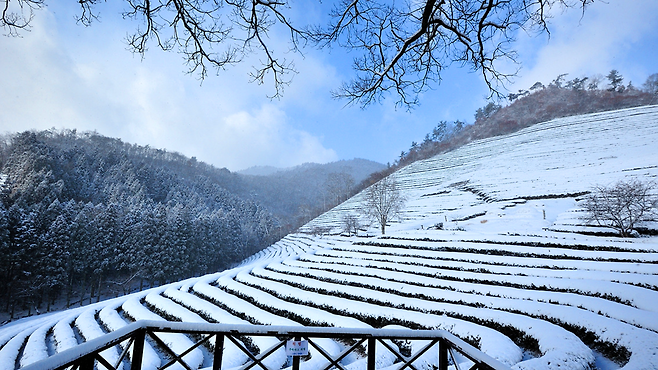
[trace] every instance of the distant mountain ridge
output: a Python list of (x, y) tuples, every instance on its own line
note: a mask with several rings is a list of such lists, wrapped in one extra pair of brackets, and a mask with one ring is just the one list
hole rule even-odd
[(292, 168), (282, 168), (271, 166), (253, 166), (246, 169), (235, 172), (241, 175), (258, 176), (268, 176), (278, 172), (286, 171)]
[[(283, 226), (289, 232), (316, 216), (337, 204), (365, 186), (361, 183), (372, 174), (384, 170), (386, 166), (377, 162), (364, 159), (351, 159), (322, 164), (312, 163), (306, 163), (274, 172), (267, 175), (240, 175), (244, 187), (235, 190), (244, 196), (257, 201), (265, 206), (287, 223)], [(330, 194), (331, 182), (337, 180), (338, 175), (342, 176), (344, 180), (351, 181), (352, 185), (344, 189), (340, 200), (334, 200), (335, 196)], [(268, 166), (264, 172), (273, 169)], [(254, 170), (259, 171), (261, 167)]]
[(243, 170), (236, 171), (237, 174), (251, 176), (271, 176), (284, 173), (297, 172), (301, 172), (311, 170), (315, 170), (319, 172), (343, 172), (350, 173), (354, 178), (357, 183), (367, 178), (367, 174), (384, 169), (386, 166), (378, 162), (359, 158), (355, 158), (350, 160), (342, 160), (325, 163), (320, 163), (308, 162), (296, 166), (286, 167), (264, 166), (253, 166)]

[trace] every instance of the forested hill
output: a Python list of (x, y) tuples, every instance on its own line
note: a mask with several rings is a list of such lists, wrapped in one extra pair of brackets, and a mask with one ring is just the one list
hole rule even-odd
[(413, 142), (408, 150), (402, 152), (399, 158), (384, 172), (373, 177), (372, 182), (400, 168), (419, 160), (430, 158), (440, 153), (445, 153), (474, 141), (512, 133), (541, 122), (546, 122), (553, 119), (641, 106), (652, 105), (658, 103), (658, 73), (651, 74), (639, 89), (630, 82), (626, 85), (622, 84), (623, 78), (615, 69), (606, 76), (610, 84), (604, 84), (600, 75), (566, 80), (566, 74), (559, 75), (547, 85), (537, 82), (526, 90), (508, 94), (508, 105), (500, 105), (492, 101), (475, 111), (475, 122), (471, 124), (460, 120), (452, 122), (440, 121), (432, 131), (426, 134), (423, 142)]
[(3, 144), (0, 161), (3, 184), (0, 206), (0, 302), (6, 303), (1, 309), (26, 308), (47, 305), (59, 297), (70, 303), (93, 297), (112, 292), (120, 293), (139, 283), (161, 283), (221, 270), (278, 240), (278, 220), (267, 210), (255, 202), (243, 199), (229, 191), (240, 186), (241, 178), (225, 169), (218, 169), (176, 153), (128, 144), (92, 133), (79, 134), (74, 131), (54, 132), (22, 132), (7, 138)]
[(104, 296), (126, 293), (133, 289), (222, 270), (268, 246), (321, 212), (343, 201), (356, 190), (358, 182), (384, 166), (375, 162), (357, 159), (326, 164), (306, 164), (269, 176), (247, 176), (220, 169), (177, 153), (130, 144), (95, 133), (68, 131), (25, 132), (9, 135), (0, 140), (0, 179), (1, 183), (0, 224), (0, 301), (4, 303), (0, 309), (12, 313), (15, 308), (30, 314), (34, 307), (49, 310), (51, 303), (57, 301), (67, 306), (99, 299)]

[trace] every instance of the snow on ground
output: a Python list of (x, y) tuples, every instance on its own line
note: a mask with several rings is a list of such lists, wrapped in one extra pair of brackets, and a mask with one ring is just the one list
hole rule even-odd
[[(135, 320), (164, 320), (161, 316), (151, 311), (141, 303), (139, 299), (134, 298), (126, 300), (123, 304), (122, 308), (126, 314)], [(178, 356), (184, 352), (194, 344), (190, 338), (182, 334), (174, 333), (161, 333), (158, 335)], [(196, 348), (182, 358), (190, 368), (198, 368), (204, 363), (204, 356), (200, 349)], [(171, 366), (174, 369), (185, 369), (182, 365), (177, 363)], [(154, 292), (149, 293), (154, 295)]]
[[(583, 221), (582, 196), (595, 185), (609, 185), (626, 178), (654, 182), (658, 177), (658, 105), (554, 120), (508, 135), (479, 141), (442, 155), (409, 165), (392, 175), (399, 183), (407, 201), (399, 220), (392, 221), (383, 237), (377, 225), (359, 215), (363, 228), (357, 237), (340, 236), (342, 219), (347, 214), (358, 214), (363, 194), (356, 196), (230, 270), (165, 286), (79, 309), (35, 317), (0, 327), (0, 370), (19, 368), (112, 330), (118, 330), (135, 318), (235, 324), (295, 325), (326, 325), (358, 328), (402, 326), (445, 329), (477, 346), (484, 352), (516, 370), (563, 369), (569, 370), (658, 369), (658, 237), (628, 239), (590, 234), (611, 231)], [(249, 360), (230, 340), (225, 342), (223, 366), (233, 369)], [(143, 369), (154, 369), (167, 361), (155, 342), (146, 342)], [(162, 334), (164, 340), (179, 354), (191, 344), (193, 339), (181, 334)], [(184, 357), (192, 369), (208, 366), (210, 351), (197, 349)], [(396, 368), (395, 357), (378, 343), (377, 369)], [(261, 353), (279, 342), (277, 338), (255, 337), (244, 339)], [(269, 368), (278, 369), (291, 365), (281, 349), (265, 362)], [(347, 369), (365, 369), (365, 359), (352, 354), (341, 362)], [(327, 352), (338, 354), (346, 345), (328, 339), (320, 341)], [(436, 351), (431, 350), (417, 362), (425, 370), (436, 364)], [(312, 370), (327, 362), (316, 352), (301, 367)], [(126, 342), (105, 354), (113, 359)], [(458, 356), (463, 368), (470, 368), (470, 362)], [(413, 341), (411, 347), (420, 348), (424, 343)], [(330, 230), (319, 236), (317, 230)]]
[[(94, 307), (85, 311), (75, 320), (75, 324), (79, 331), (86, 341), (101, 337), (106, 333), (101, 327), (95, 317), (101, 307)], [(120, 356), (120, 353), (115, 346), (102, 351), (100, 354), (112, 364), (116, 364)], [(106, 369), (106, 366), (99, 365), (99, 369)], [(120, 364), (118, 370), (123, 369), (122, 364)]]
[(78, 315), (73, 314), (64, 319), (58, 321), (53, 328), (53, 339), (55, 343), (55, 349), (58, 353), (74, 347), (78, 345), (78, 342), (72, 328), (73, 323)]
[[(119, 308), (123, 305), (126, 299), (125, 298), (120, 300), (115, 300), (110, 304), (108, 304), (100, 311), (98, 316), (100, 321), (108, 330), (113, 331), (120, 329), (127, 325), (128, 323), (118, 312)], [(161, 365), (161, 361), (160, 357), (149, 342), (144, 343), (144, 348), (142, 362), (142, 370), (149, 370), (156, 369)], [(145, 293), (140, 294), (134, 294), (128, 299), (137, 298), (141, 298)], [(123, 350), (128, 345), (128, 341), (124, 341), (121, 345)], [(127, 356), (132, 357), (132, 351), (129, 351)]]
[(51, 325), (43, 325), (34, 331), (29, 337), (25, 345), (21, 359), (20, 366), (26, 366), (46, 358), (48, 357), (48, 351), (45, 338), (46, 338), (47, 334), (51, 329)]

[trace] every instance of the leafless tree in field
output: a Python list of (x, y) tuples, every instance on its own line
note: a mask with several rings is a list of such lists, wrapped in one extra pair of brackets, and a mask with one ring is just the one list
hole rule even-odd
[(620, 181), (614, 185), (608, 187), (602, 186), (595, 187), (585, 200), (584, 207), (588, 214), (586, 221), (595, 222), (599, 225), (617, 230), (622, 237), (629, 237), (639, 222), (651, 221), (658, 216), (658, 196), (655, 192), (656, 184), (651, 182), (647, 183), (636, 180)]
[(342, 217), (342, 221), (343, 231), (347, 233), (348, 237), (352, 235), (358, 235), (358, 231), (360, 227), (359, 219), (357, 215), (351, 214), (347, 214)]
[[(324, 47), (337, 45), (351, 51), (355, 56), (353, 64), (355, 76), (334, 92), (335, 96), (365, 106), (392, 94), (397, 97), (397, 104), (408, 107), (417, 104), (420, 93), (440, 82), (442, 70), (455, 62), (480, 73), (493, 94), (497, 94), (500, 89), (516, 71), (500, 70), (501, 62), (515, 61), (516, 55), (513, 46), (517, 32), (549, 33), (549, 18), (568, 8), (579, 8), (583, 11), (596, 0), (437, 0), (411, 1), (377, 0), (337, 0), (333, 3), (313, 3), (312, 6), (331, 7), (329, 24), (314, 25), (299, 19), (292, 20), (291, 6), (309, 5), (281, 0), (125, 0), (124, 18), (134, 19), (139, 26), (127, 36), (127, 43), (134, 52), (142, 54), (153, 44), (164, 50), (176, 50), (182, 53), (191, 73), (196, 72), (204, 79), (210, 67), (219, 70), (242, 61), (250, 53), (258, 53), (261, 65), (255, 66), (252, 75), (254, 82), (263, 83), (266, 76), (271, 76), (278, 96), (294, 71), (293, 62), (285, 58), (289, 50), (274, 50), (269, 34), (274, 28), (288, 35), (290, 48), (297, 53), (308, 42)], [(29, 26), (37, 9), (46, 6), (47, 0), (5, 0), (0, 24), (8, 34), (16, 35)], [(79, 22), (87, 26), (98, 18), (99, 0), (79, 0)]]
[(372, 185), (364, 191), (363, 212), (378, 223), (380, 225), (382, 234), (385, 234), (385, 230), (387, 223), (397, 217), (405, 203), (406, 199), (401, 193), (397, 182), (389, 176)]

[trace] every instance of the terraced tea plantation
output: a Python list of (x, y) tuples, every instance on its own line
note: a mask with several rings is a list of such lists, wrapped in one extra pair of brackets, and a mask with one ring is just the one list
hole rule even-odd
[[(609, 229), (583, 222), (582, 196), (596, 185), (609, 185), (621, 179), (658, 180), (658, 106), (654, 106), (554, 120), (508, 135), (473, 143), (452, 152), (410, 165), (393, 174), (407, 200), (400, 218), (388, 226), (386, 235), (380, 235), (378, 226), (359, 213), (364, 195), (359, 194), (231, 270), (157, 288), (89, 306), (23, 320), (0, 327), (0, 369), (15, 370), (141, 319), (221, 323), (364, 328), (371, 327), (399, 327), (448, 330), (513, 369), (658, 369), (658, 237), (619, 238)], [(196, 349), (184, 357), (191, 370), (210, 366), (212, 343)], [(155, 369), (167, 360), (158, 344), (147, 341), (142, 369)], [(228, 341), (224, 350), (223, 369), (244, 365), (249, 358)], [(194, 339), (181, 334), (163, 334), (163, 340), (178, 354), (190, 346)], [(362, 226), (357, 236), (341, 235), (345, 215), (357, 215)], [(291, 365), (282, 350), (266, 360), (268, 368), (279, 369)], [(397, 369), (396, 357), (378, 350), (377, 368)], [(244, 342), (262, 351), (272, 345), (273, 338), (252, 337)], [(355, 354), (342, 360), (346, 369), (365, 369), (365, 363)], [(321, 344), (328, 353), (340, 353), (346, 343), (326, 339)], [(322, 368), (322, 356), (312, 356), (301, 366), (305, 369)], [(424, 357), (416, 366), (431, 369), (435, 367), (436, 355)], [(118, 345), (103, 353), (108, 360), (118, 359), (122, 349)], [(468, 370), (470, 363), (465, 358), (450, 366)], [(646, 230), (658, 229), (657, 222), (642, 225)]]

